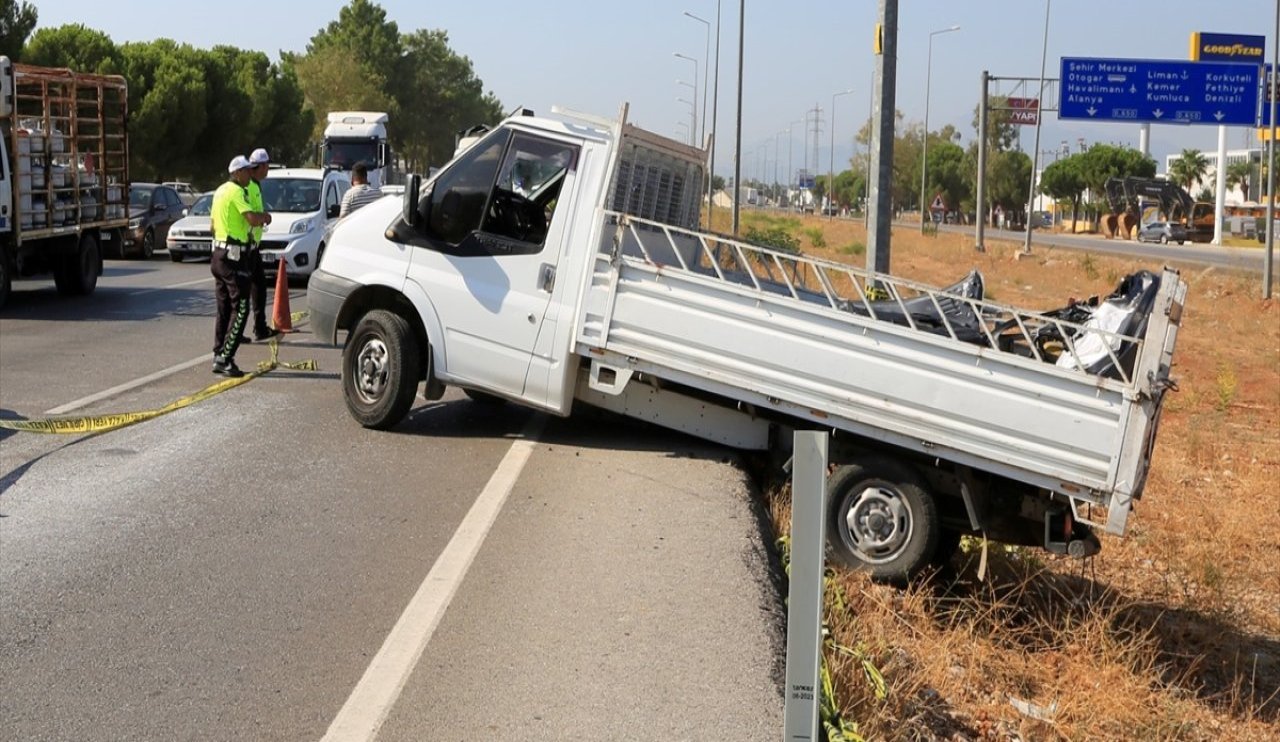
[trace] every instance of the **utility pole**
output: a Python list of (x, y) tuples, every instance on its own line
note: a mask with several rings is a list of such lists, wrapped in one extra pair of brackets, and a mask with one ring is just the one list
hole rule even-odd
[(867, 254), (867, 270), (888, 274), (890, 267), (891, 210), (891, 190), (896, 102), (896, 74), (898, 19), (898, 0), (879, 0), (879, 22), (876, 27), (875, 48), (875, 75), (873, 88), (875, 145), (871, 153), (871, 168), (874, 178), (869, 194), (874, 212), (869, 216)]
[(986, 69), (981, 72), (981, 94), (979, 108), (979, 123), (977, 176), (975, 200), (975, 248), (976, 252), (985, 252), (985, 230), (987, 215), (987, 210), (984, 202), (988, 136), (988, 110), (990, 75)]
[(1280, 4), (1277, 4), (1275, 23), (1276, 35), (1273, 36), (1273, 48), (1271, 74), (1266, 81), (1267, 91), (1266, 99), (1270, 114), (1267, 151), (1268, 189), (1268, 199), (1266, 211), (1266, 238), (1263, 273), (1263, 299), (1270, 299), (1272, 295), (1272, 274), (1275, 233), (1274, 225), (1275, 213), (1275, 145), (1277, 121), (1276, 78), (1280, 76)]
[(740, 0), (739, 55), (738, 62), (737, 101), (737, 119), (735, 137), (735, 162), (734, 185), (735, 191), (733, 203), (732, 226), (732, 233), (735, 237), (739, 234), (740, 220), (740, 201), (738, 193), (741, 174), (741, 150), (743, 101), (742, 97), (745, 26), (745, 0)]
[(820, 137), (822, 130), (822, 118), (823, 111), (816, 102), (811, 112), (813, 115), (813, 159), (814, 171), (811, 175), (814, 179), (816, 184), (816, 173), (819, 166), (819, 155)]

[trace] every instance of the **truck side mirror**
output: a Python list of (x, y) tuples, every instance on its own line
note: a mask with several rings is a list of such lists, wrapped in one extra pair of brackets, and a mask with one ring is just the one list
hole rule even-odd
[(418, 209), (421, 184), (421, 176), (417, 174), (411, 174), (404, 190), (402, 206), (402, 220), (409, 226), (416, 226), (420, 220)]
[(326, 218), (331, 219), (336, 218), (340, 213), (341, 208), (340, 204), (331, 204), (327, 207), (326, 214)]

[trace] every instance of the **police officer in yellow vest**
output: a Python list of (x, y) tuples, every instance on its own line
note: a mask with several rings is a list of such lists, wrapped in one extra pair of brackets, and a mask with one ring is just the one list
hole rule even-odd
[(234, 359), (249, 313), (249, 251), (252, 228), (271, 223), (269, 214), (254, 210), (248, 199), (247, 187), (251, 179), (251, 165), (244, 156), (235, 156), (228, 166), (229, 180), (215, 191), (211, 209), (213, 236), (211, 271), (215, 279), (215, 295), (217, 304), (213, 372), (230, 377), (242, 377), (245, 373), (236, 366)]
[[(250, 299), (254, 323), (253, 338), (259, 342), (281, 335), (281, 332), (268, 326), (266, 318), (266, 295), (267, 287), (263, 260), (260, 249), (263, 230), (261, 226), (255, 226), (251, 231), (252, 244), (249, 261), (250, 281)], [(270, 158), (268, 152), (262, 148), (257, 148), (248, 157), (251, 167), (251, 179), (247, 187), (248, 202), (256, 212), (265, 212), (264, 204), (260, 184), (269, 169)]]

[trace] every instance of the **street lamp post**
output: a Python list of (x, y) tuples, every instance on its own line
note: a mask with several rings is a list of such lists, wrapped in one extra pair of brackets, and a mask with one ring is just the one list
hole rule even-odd
[[(703, 60), (710, 60), (710, 22), (688, 11), (683, 11), (684, 15), (706, 26), (706, 39)], [(702, 93), (702, 109), (700, 115), (701, 126), (700, 135), (700, 139), (705, 143), (705, 123), (707, 88), (704, 82)]]
[(831, 117), (831, 144), (829, 168), (828, 198), (828, 202), (830, 209), (830, 217), (833, 221), (835, 212), (834, 205), (834, 152), (835, 130), (835, 99), (840, 96), (850, 94), (854, 92), (852, 88), (832, 94)]
[[(692, 63), (694, 67), (693, 97), (696, 102), (699, 82), (699, 67), (698, 60), (692, 57), (687, 56), (675, 51), (674, 56)], [(697, 137), (697, 107), (696, 103), (691, 103), (693, 114), (693, 124), (692, 135)]]
[(691, 101), (681, 97), (676, 97), (677, 102), (683, 103), (688, 105), (691, 107), (690, 138), (690, 144), (694, 144), (692, 140), (696, 137), (697, 132), (696, 115), (696, 104)]
[[(1034, 207), (1035, 193), (1037, 186), (1037, 171), (1039, 167), (1039, 153), (1041, 130), (1041, 124), (1043, 120), (1042, 106), (1038, 104), (1038, 108), (1036, 120), (1035, 141), (1032, 151), (1033, 156), (1026, 218), (1024, 247), (1022, 252), (1028, 255), (1031, 251), (1033, 221), (1032, 214)], [(1044, 27), (1044, 37), (1042, 49), (1042, 60), (1037, 97), (1037, 101), (1043, 100), (1044, 94), (1045, 67), (1046, 63), (1050, 16), (1051, 0), (1046, 0), (1046, 7)]]
[[(717, 0), (715, 58), (712, 97), (712, 133), (707, 176), (707, 227), (711, 228), (711, 217), (713, 205), (713, 187), (715, 156), (715, 149), (718, 144), (717, 116), (718, 110), (718, 80), (720, 49), (720, 0)], [(705, 134), (706, 96), (706, 86), (704, 81), (703, 121)], [(686, 15), (696, 20), (707, 23), (709, 32), (710, 23), (685, 10)]]
[(927, 150), (929, 111), (931, 80), (931, 62), (933, 38), (938, 35), (960, 30), (960, 26), (956, 25), (948, 28), (934, 31), (929, 33), (926, 82), (926, 104), (923, 135), (922, 140), (922, 152), (920, 200), (921, 220), (920, 229), (922, 235), (925, 231), (927, 207), (926, 203), (927, 175)]
[(786, 189), (788, 209), (791, 205), (791, 184), (794, 177), (793, 160), (793, 139), (792, 126), (801, 123), (805, 123), (802, 121), (794, 121), (789, 123), (787, 130), (789, 141), (788, 164), (788, 181)]
[[(696, 85), (683, 80), (677, 79), (676, 84), (692, 89), (692, 97), (696, 102), (697, 96), (697, 89)], [(689, 143), (694, 145), (697, 138), (697, 132), (696, 129), (690, 133)]]

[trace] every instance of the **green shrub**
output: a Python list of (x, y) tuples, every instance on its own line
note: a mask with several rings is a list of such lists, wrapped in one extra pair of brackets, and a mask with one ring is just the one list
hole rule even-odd
[(754, 226), (748, 226), (744, 236), (747, 242), (758, 245), (777, 249), (782, 251), (794, 253), (799, 252), (799, 240), (782, 227), (776, 226), (760, 229)]

